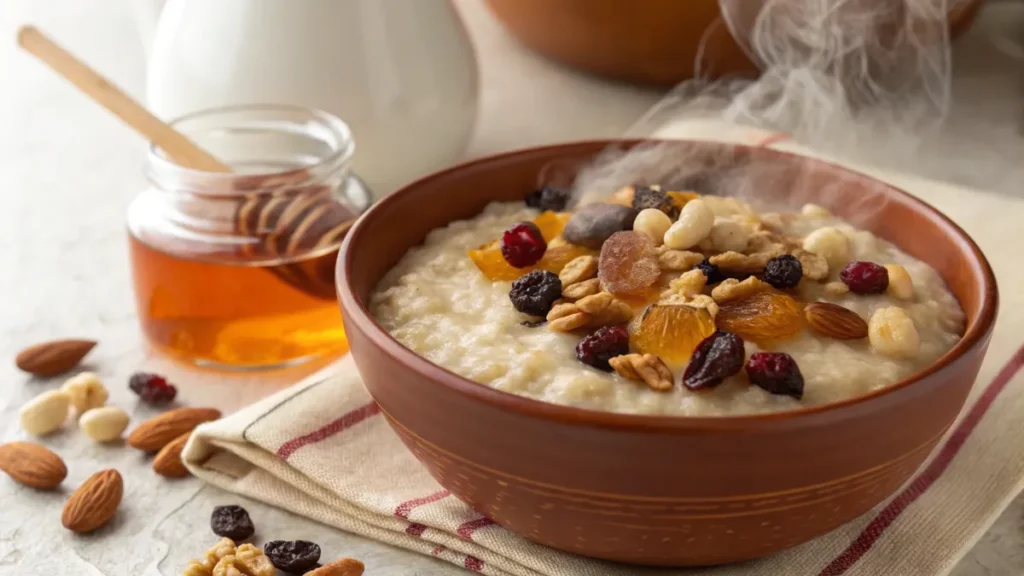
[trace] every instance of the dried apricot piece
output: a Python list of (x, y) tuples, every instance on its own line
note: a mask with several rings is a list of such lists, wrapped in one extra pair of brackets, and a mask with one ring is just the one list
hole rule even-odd
[(685, 204), (691, 200), (697, 199), (701, 196), (695, 192), (673, 191), (666, 192), (673, 204), (677, 209), (681, 210)]
[(794, 337), (804, 329), (805, 324), (801, 303), (788, 295), (772, 291), (762, 291), (746, 297), (721, 303), (716, 319), (719, 329), (735, 333), (745, 340), (750, 340), (762, 346)]
[(698, 344), (716, 331), (715, 322), (709, 312), (705, 309), (682, 305), (653, 304), (648, 307), (629, 324), (631, 347), (641, 353), (659, 355), (670, 367), (678, 368), (686, 364)]
[(565, 226), (572, 216), (572, 213), (560, 213), (549, 211), (545, 211), (532, 221), (540, 230), (545, 240), (549, 242), (553, 239), (561, 234)]
[(661, 273), (653, 242), (646, 235), (631, 231), (622, 231), (614, 234), (606, 240), (601, 248), (598, 270), (598, 275), (604, 288), (608, 291), (617, 294), (642, 293), (657, 281)]
[(564, 243), (560, 245), (552, 243), (561, 233), (572, 214), (546, 211), (533, 220), (533, 224), (541, 231), (541, 235), (549, 245), (542, 258), (534, 265), (522, 268), (515, 268), (508, 264), (502, 255), (499, 241), (495, 240), (467, 252), (470, 258), (487, 278), (493, 281), (514, 280), (533, 270), (547, 270), (557, 274), (566, 263), (578, 256), (596, 253), (585, 248)]

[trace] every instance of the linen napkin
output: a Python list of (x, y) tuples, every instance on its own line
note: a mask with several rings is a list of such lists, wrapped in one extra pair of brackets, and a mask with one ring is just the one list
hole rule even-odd
[[(971, 395), (959, 419), (919, 471), (893, 497), (861, 517), (811, 542), (758, 561), (700, 570), (655, 570), (609, 563), (561, 552), (530, 542), (495, 524), (452, 496), (431, 478), (393, 433), (363, 385), (352, 359), (346, 358), (310, 378), (223, 419), (197, 428), (183, 454), (192, 473), (217, 486), (294, 512), (326, 524), (454, 563), (468, 570), (494, 576), (635, 575), (652, 573), (677, 575), (736, 576), (783, 574), (788, 576), (929, 575), (948, 573), (1024, 486), (1024, 417), (1024, 378), (1019, 373), (1024, 361), (1021, 335), (1024, 331), (1024, 271), (1019, 254), (1024, 201), (978, 191), (852, 166), (909, 191), (942, 210), (972, 235), (990, 260), (1002, 291), (1001, 310), (989, 351)], [(780, 135), (710, 120), (683, 122), (662, 131), (658, 136), (728, 141), (773, 147), (821, 157)]]

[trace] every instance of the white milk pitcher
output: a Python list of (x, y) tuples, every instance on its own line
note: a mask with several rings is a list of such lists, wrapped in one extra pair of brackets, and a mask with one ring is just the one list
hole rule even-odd
[(133, 0), (144, 40), (150, 42), (146, 89), (149, 107), (165, 120), (208, 108), (261, 103), (291, 104), (321, 109), (340, 117), (353, 130), (356, 146), (354, 169), (380, 197), (415, 177), (459, 161), (471, 136), (477, 113), (478, 87), (475, 54), (459, 17), (449, 0)]

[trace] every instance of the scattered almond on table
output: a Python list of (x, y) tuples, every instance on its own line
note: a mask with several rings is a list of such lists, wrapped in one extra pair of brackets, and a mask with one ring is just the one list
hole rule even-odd
[(58, 455), (41, 445), (28, 442), (11, 442), (0, 446), (0, 469), (17, 482), (30, 487), (43, 490), (55, 488), (64, 480), (67, 474), (66, 465)]
[(161, 414), (142, 423), (134, 429), (127, 439), (128, 445), (145, 452), (156, 452), (178, 437), (187, 432), (191, 432), (199, 424), (221, 418), (221, 412), (213, 408), (179, 408)]
[(76, 533), (89, 533), (103, 526), (112, 519), (121, 501), (123, 493), (123, 482), (120, 473), (113, 469), (108, 469), (99, 472), (88, 478), (71, 496), (66, 502), (61, 515), (61, 520), (64, 527)]
[(96, 341), (80, 339), (66, 339), (41, 343), (22, 350), (16, 357), (16, 366), (23, 371), (38, 376), (54, 376), (71, 370), (97, 345)]

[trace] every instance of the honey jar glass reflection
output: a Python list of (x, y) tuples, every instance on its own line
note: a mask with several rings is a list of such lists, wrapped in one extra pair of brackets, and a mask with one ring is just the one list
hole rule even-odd
[(132, 203), (128, 212), (130, 253), (137, 308), (144, 334), (154, 347), (177, 358), (203, 365), (241, 369), (282, 367), (348, 350), (334, 289), (334, 266), (340, 244), (354, 217), (368, 206), (371, 198), (362, 183), (349, 172), (355, 145), (348, 127), (338, 119), (320, 111), (286, 106), (246, 106), (203, 111), (172, 122), (173, 126), (232, 167), (233, 173), (202, 172), (177, 166), (156, 149), (149, 150), (145, 172), (150, 185)]

